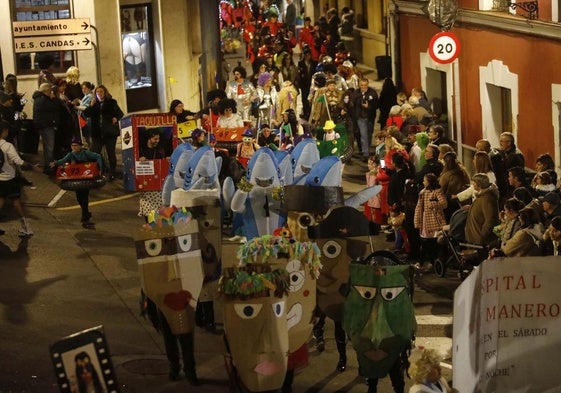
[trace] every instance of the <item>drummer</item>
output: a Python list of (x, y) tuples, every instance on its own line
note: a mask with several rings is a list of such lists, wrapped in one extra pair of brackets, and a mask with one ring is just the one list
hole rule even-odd
[[(82, 149), (83, 145), (81, 138), (77, 137), (73, 137), (71, 144), (71, 151), (66, 156), (59, 160), (51, 162), (49, 166), (53, 168), (69, 163), (97, 162), (101, 174), (102, 172), (102, 159), (100, 155), (91, 151)], [(94, 224), (90, 220), (92, 215), (89, 211), (89, 189), (82, 189), (80, 190), (76, 190), (76, 198), (81, 208), (81, 222), (84, 227), (88, 227)]]

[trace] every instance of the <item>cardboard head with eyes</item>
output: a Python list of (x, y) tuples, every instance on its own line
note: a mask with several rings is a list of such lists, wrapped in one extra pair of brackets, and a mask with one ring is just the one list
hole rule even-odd
[(402, 352), (409, 348), (416, 330), (416, 323), (413, 305), (409, 291), (412, 285), (409, 265), (385, 266), (350, 264), (350, 288), (345, 304), (343, 327), (356, 351), (361, 375), (368, 378), (381, 378), (386, 376)]
[(204, 286), (199, 299), (201, 301), (210, 301), (215, 298), (216, 284), (221, 272), (222, 242), (221, 220), (220, 189), (196, 190), (191, 190), (177, 189), (171, 192), (171, 205), (186, 208), (199, 223), (200, 239), (200, 246), (204, 272)]
[(150, 298), (163, 313), (173, 333), (178, 334), (191, 333), (194, 329), (194, 313), (203, 283), (203, 270), (200, 246), (199, 223), (185, 210), (178, 210), (174, 208), (167, 208), (149, 216), (149, 222), (135, 233), (135, 245), (142, 289), (148, 298)]
[(282, 386), (287, 368), (288, 338), (286, 311), (286, 302), (289, 283), (287, 271), (283, 269), (275, 269), (270, 266), (261, 264), (237, 268), (225, 268), (220, 281), (220, 290), (224, 297), (224, 320), (225, 340), (240, 379), (247, 389), (252, 392), (260, 392), (278, 389)]
[(286, 305), (289, 342), (289, 353), (293, 353), (306, 344), (311, 334), (313, 326), (311, 322), (313, 312), (316, 302), (316, 280), (320, 274), (321, 265), (319, 249), (315, 243), (309, 242), (300, 242), (286, 237), (266, 235), (249, 241), (239, 248), (238, 257), (241, 265), (254, 264), (267, 264), (274, 268), (284, 269), (288, 272), (289, 278), (288, 297)]
[(317, 242), (321, 253), (322, 273), (317, 281), (317, 303), (321, 310), (330, 318), (336, 321), (343, 320), (343, 305), (348, 288), (349, 268), (351, 261), (361, 259), (368, 254), (369, 246), (368, 242), (369, 228), (369, 222), (362, 213), (353, 207), (345, 206), (339, 206), (330, 209), (325, 215), (322, 220), (308, 227), (308, 236)]

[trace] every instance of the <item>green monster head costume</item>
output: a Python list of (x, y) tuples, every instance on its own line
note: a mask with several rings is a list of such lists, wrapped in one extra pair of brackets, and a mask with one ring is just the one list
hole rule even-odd
[(390, 369), (402, 352), (410, 347), (416, 328), (416, 323), (413, 304), (409, 295), (408, 288), (410, 284), (409, 272), (410, 266), (377, 266), (350, 264), (350, 290), (344, 306), (343, 328), (348, 334), (357, 353), (360, 374), (368, 378), (381, 378), (387, 375)]

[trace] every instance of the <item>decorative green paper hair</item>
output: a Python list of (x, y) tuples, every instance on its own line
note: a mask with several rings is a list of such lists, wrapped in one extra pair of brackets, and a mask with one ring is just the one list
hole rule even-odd
[(252, 298), (269, 296), (271, 290), (275, 297), (281, 297), (288, 293), (289, 284), (289, 273), (284, 269), (276, 269), (271, 271), (270, 266), (264, 265), (255, 266), (249, 265), (250, 266), (225, 269), (224, 273), (219, 282), (219, 291), (227, 297), (232, 298), (247, 299)]
[(318, 279), (322, 265), (320, 261), (321, 255), (321, 251), (315, 242), (300, 242), (286, 237), (270, 235), (264, 235), (264, 236), (253, 238), (240, 247), (238, 250), (237, 256), (240, 261), (240, 266), (258, 263), (266, 264), (270, 257), (279, 258), (288, 256), (299, 260), (307, 266), (311, 275), (314, 279)]

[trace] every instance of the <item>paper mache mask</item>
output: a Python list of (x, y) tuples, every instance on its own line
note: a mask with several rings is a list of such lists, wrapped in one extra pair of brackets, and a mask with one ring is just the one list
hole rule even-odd
[(135, 233), (135, 245), (139, 267), (141, 285), (147, 297), (151, 299), (163, 313), (173, 333), (178, 334), (188, 333), (194, 331), (194, 313), (202, 286), (204, 277), (200, 245), (199, 224), (188, 211), (174, 208), (166, 208), (150, 215), (149, 222)]
[(368, 378), (381, 378), (387, 375), (389, 371), (402, 352), (411, 347), (411, 341), (416, 330), (416, 323), (413, 304), (408, 289), (410, 285), (410, 267), (401, 265), (395, 266), (378, 266), (350, 264), (350, 288), (344, 307), (343, 328), (348, 335), (356, 352), (359, 365), (360, 374)]
[(242, 266), (249, 264), (267, 264), (273, 267), (284, 269), (288, 272), (289, 278), (288, 297), (286, 305), (289, 341), (289, 353), (293, 353), (306, 343), (310, 337), (313, 326), (311, 322), (313, 313), (316, 303), (316, 280), (320, 274), (321, 265), (319, 248), (312, 242), (301, 242), (280, 236), (267, 235), (250, 240), (238, 249), (238, 258)]
[(250, 392), (260, 392), (279, 389), (283, 383), (287, 369), (287, 356), (289, 347), (286, 308), (289, 279), (288, 273), (283, 269), (273, 269), (267, 265), (253, 265), (245, 267), (225, 268), (219, 284), (220, 291), (224, 298), (224, 326), (226, 342), (241, 381)]

